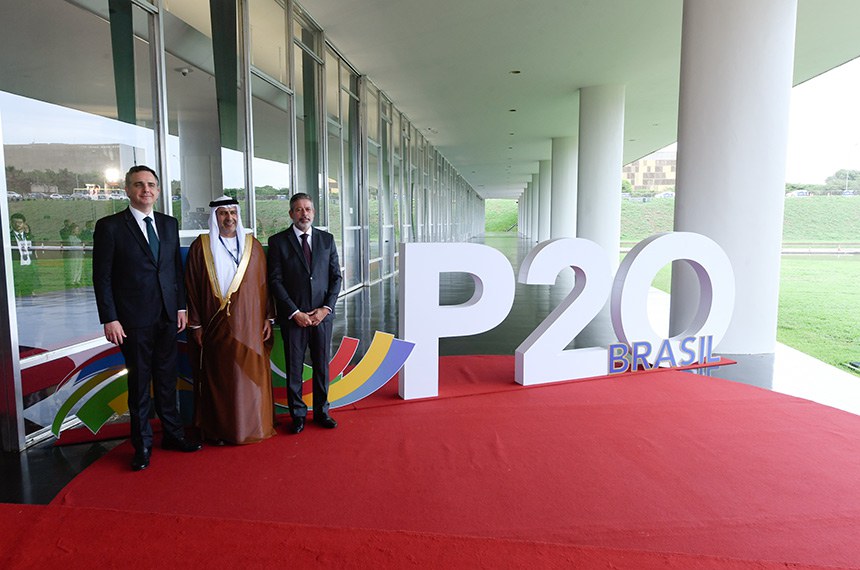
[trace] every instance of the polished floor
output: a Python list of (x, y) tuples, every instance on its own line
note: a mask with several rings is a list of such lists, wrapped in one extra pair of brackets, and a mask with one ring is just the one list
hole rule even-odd
[[(788, 347), (779, 345), (773, 358), (743, 358), (738, 365), (709, 370), (710, 375), (739, 381), (807, 399), (860, 415), (860, 377), (835, 368)], [(77, 474), (121, 442), (115, 441), (59, 446), (48, 441), (20, 453), (0, 453), (0, 502), (14, 503), (47, 504)], [(440, 354), (511, 354), (570, 290), (570, 278), (561, 276), (553, 286), (517, 285), (514, 307), (501, 325), (487, 332), (466, 337), (444, 339), (440, 340)], [(375, 331), (398, 333), (397, 280), (393, 278), (345, 295), (338, 302), (334, 336), (336, 340), (346, 335), (359, 338), (361, 347), (368, 347)], [(478, 241), (501, 251), (517, 269), (531, 247), (527, 241), (509, 233), (484, 236)], [(463, 275), (446, 275), (441, 278), (442, 303), (455, 304), (468, 300), (474, 292), (473, 280)], [(653, 289), (649, 301), (649, 312), (657, 330), (668, 317), (668, 296)], [(31, 311), (50, 310), (34, 306)], [(89, 318), (78, 314), (75, 318)], [(364, 353), (360, 348), (357, 358)]]

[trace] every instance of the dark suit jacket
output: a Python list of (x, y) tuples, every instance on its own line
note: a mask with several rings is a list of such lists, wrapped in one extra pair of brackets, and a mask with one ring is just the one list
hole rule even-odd
[(147, 241), (129, 209), (98, 220), (95, 228), (93, 250), (93, 281), (100, 321), (104, 323), (119, 320), (123, 327), (136, 328), (146, 327), (156, 323), (164, 310), (169, 320), (176, 321), (178, 310), (185, 309), (185, 293), (178, 233), (178, 221), (174, 218), (154, 211), (154, 220), (160, 243), (159, 260), (155, 260)]
[[(17, 242), (16, 233), (13, 229), (10, 229), (10, 238), (12, 258), (13, 261), (20, 261), (20, 252), (18, 248)], [(24, 238), (31, 242), (31, 249), (32, 247), (32, 234), (29, 232), (24, 232)], [(35, 258), (36, 254), (35, 250), (30, 250), (31, 259)]]
[[(308, 267), (300, 243), (291, 224), (289, 228), (270, 237), (268, 241), (268, 261), (269, 287), (275, 301), (279, 322), (286, 323), (291, 315), (298, 310), (305, 312), (324, 306), (334, 309), (341, 286), (342, 279), (337, 251), (333, 236), (327, 232), (314, 228), (311, 234), (312, 267)], [(326, 319), (333, 318), (331, 313)]]

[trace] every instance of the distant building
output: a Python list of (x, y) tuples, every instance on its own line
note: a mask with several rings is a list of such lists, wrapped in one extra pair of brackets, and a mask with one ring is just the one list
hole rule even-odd
[[(6, 165), (24, 171), (49, 170), (58, 171), (64, 169), (77, 173), (104, 172), (108, 169), (115, 169), (121, 173), (125, 173), (127, 169), (136, 164), (145, 164), (148, 158), (144, 149), (122, 144), (72, 144), (50, 143), (36, 143), (32, 144), (8, 144), (3, 146)], [(101, 181), (81, 181), (81, 186), (85, 182), (99, 182)]]
[(676, 182), (676, 152), (673, 145), (671, 150), (661, 150), (642, 158), (623, 167), (623, 177), (630, 182), (634, 190), (639, 191), (645, 190), (657, 193), (670, 190), (674, 190)]

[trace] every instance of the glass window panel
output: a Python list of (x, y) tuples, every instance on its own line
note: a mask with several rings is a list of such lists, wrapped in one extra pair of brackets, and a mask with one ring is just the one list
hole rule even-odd
[(321, 34), (313, 25), (308, 18), (303, 10), (297, 5), (293, 4), (295, 10), (294, 15), (294, 23), (293, 28), (294, 38), (301, 43), (319, 58), (322, 59), (323, 55), (321, 48)]
[(360, 109), (358, 99), (343, 90), (341, 96), (341, 107), (343, 111), (342, 131), (344, 144), (343, 149), (342, 212), (344, 227), (344, 248), (341, 261), (345, 268), (344, 279), (344, 287), (348, 289), (360, 285), (364, 278), (365, 257), (362, 248), (362, 234), (361, 219), (363, 207), (359, 191), (359, 163), (361, 136), (359, 129), (359, 115)]
[(348, 226), (353, 226), (357, 227), (361, 224), (358, 176), (357, 159), (359, 151), (360, 136), (359, 131), (359, 102), (346, 92), (342, 92), (342, 106), (345, 112), (343, 120), (343, 129), (345, 146), (343, 158), (344, 169), (343, 178), (343, 208), (344, 223)]
[[(121, 177), (134, 164), (157, 166), (152, 118), (148, 14), (134, 6), (123, 26), (127, 45), (113, 49), (107, 2), (96, 4), (90, 11), (60, 0), (44, 0), (40, 2), (6, 2), (3, 7), (3, 21), (11, 22), (0, 36), (0, 115), (3, 119), (2, 143), (10, 219), (2, 222), (11, 229), (11, 268), (17, 317), (19, 350), (25, 365), (27, 357), (103, 336), (93, 298), (91, 249), (94, 221), (128, 207)], [(24, 370), (23, 403), (25, 412), (54, 392), (55, 386), (29, 387)], [(28, 419), (24, 428), (28, 436), (47, 425)], [(40, 33), (36, 30), (70, 30), (76, 34)], [(114, 74), (114, 59), (123, 68), (119, 75)]]
[(276, 0), (250, 0), (249, 7), (250, 12), (251, 64), (266, 74), (284, 84), (288, 84), (288, 66), (289, 62), (287, 38), (287, 13), (282, 3)]
[(419, 194), (415, 181), (419, 180), (418, 171), (414, 166), (410, 168), (409, 199), (408, 205), (410, 212), (410, 223), (411, 233), (409, 236), (409, 241), (419, 241), (418, 229), (419, 225), (419, 202), (418, 198)]
[(342, 182), (341, 163), (342, 153), (340, 127), (330, 123), (328, 127), (328, 190), (329, 212), (329, 230), (334, 236), (338, 251), (343, 252), (342, 233), (343, 229), (341, 218), (341, 194)]
[(237, 14), (228, 11), (215, 14), (218, 23), (215, 38), (211, 36), (212, 22), (208, 0), (188, 0), (171, 3), (164, 15), (167, 80), (168, 124), (168, 177), (176, 216), (180, 219), (180, 228), (184, 230), (201, 230), (208, 227), (209, 201), (226, 193), (238, 198), (248, 212), (248, 199), (244, 174), (244, 115), (238, 83), (240, 58), (237, 43)]
[[(253, 152), (253, 177), (256, 195), (257, 237), (264, 242), (270, 236), (280, 231), (289, 225), (289, 197), (291, 193), (292, 161), (290, 96), (282, 86), (276, 86), (256, 76), (252, 76), (252, 106), (254, 131)], [(247, 224), (247, 215), (242, 220)]]
[(394, 236), (390, 151), (391, 123), (383, 119), (380, 135), (381, 139), (381, 175), (379, 216), (381, 227), (380, 236), (381, 256), (383, 257), (382, 268), (383, 276), (393, 272), (394, 250), (395, 241)]
[(368, 147), (368, 202), (367, 206), (368, 210), (368, 233), (370, 245), (369, 254), (369, 258), (372, 260), (380, 256), (380, 223), (379, 200), (379, 184), (380, 180), (379, 175), (380, 164), (379, 149), (376, 145), (370, 144)]
[(361, 232), (360, 228), (351, 229), (347, 228), (344, 232), (344, 249), (340, 253), (342, 257), (341, 262), (344, 266), (344, 273), (343, 277), (345, 290), (362, 284), (362, 279), (361, 262), (362, 258), (361, 253)]
[(339, 107), (338, 103), (340, 91), (338, 75), (339, 61), (335, 54), (330, 51), (332, 50), (327, 50), (326, 55), (326, 81), (325, 85), (326, 101), (326, 108), (327, 116), (331, 117), (337, 120), (340, 116)]
[(359, 93), (358, 88), (358, 75), (344, 67), (341, 75), (342, 87), (348, 91), (355, 96), (358, 97)]
[(401, 240), (401, 204), (403, 199), (402, 184), (402, 175), (401, 160), (395, 156), (392, 171), (392, 185), (393, 195), (392, 199), (393, 215), (392, 219), (394, 235), (394, 244), (395, 252), (397, 251), (396, 246)]
[(394, 153), (397, 155), (402, 155), (402, 151), (401, 120), (401, 116), (399, 112), (395, 111), (392, 118), (392, 139)]
[(367, 109), (367, 130), (369, 139), (379, 143), (379, 109), (378, 111), (379, 99), (378, 92), (375, 87), (368, 83), (367, 86), (367, 99), (366, 103)]
[(313, 200), (316, 211), (316, 224), (326, 226), (326, 205), (322, 198), (322, 177), (318, 109), (318, 97), (320, 65), (302, 49), (296, 48), (295, 53), (296, 87), (295, 96), (297, 168), (297, 192), (307, 193)]

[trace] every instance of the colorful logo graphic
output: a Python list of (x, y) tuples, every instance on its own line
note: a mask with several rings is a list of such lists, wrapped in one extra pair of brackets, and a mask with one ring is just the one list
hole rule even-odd
[[(62, 431), (76, 425), (79, 419), (94, 435), (111, 419), (128, 411), (127, 398), (127, 377), (123, 357), (117, 347), (111, 347), (87, 358), (70, 373), (53, 395), (27, 410), (28, 419), (40, 425), (50, 425), (53, 434), (58, 438)], [(414, 348), (414, 343), (396, 339), (392, 334), (376, 331), (365, 356), (351, 369), (347, 370), (359, 346), (359, 339), (344, 337), (329, 365), (330, 378), (329, 401), (332, 408), (347, 406), (372, 394), (394, 377), (404, 364)], [(277, 407), (286, 408), (286, 396), (283, 351), (278, 349), (272, 356), (273, 388)], [(193, 386), (185, 341), (178, 344), (179, 351), (178, 390), (190, 391)], [(306, 364), (303, 376), (307, 389), (303, 399), (312, 407), (310, 388), (311, 367)], [(282, 343), (276, 342), (274, 347), (279, 347)]]

